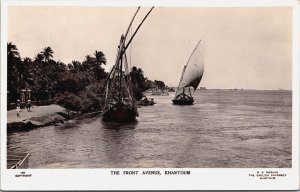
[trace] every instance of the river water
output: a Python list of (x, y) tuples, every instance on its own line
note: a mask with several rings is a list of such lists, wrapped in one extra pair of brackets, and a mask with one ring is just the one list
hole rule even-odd
[(188, 167), (201, 168), (230, 168), (279, 167), (291, 167), (292, 155), (292, 92), (286, 91), (222, 90), (197, 90), (194, 96), (195, 103), (191, 106), (177, 106), (172, 104), (173, 93), (168, 96), (150, 96), (158, 103), (153, 106), (138, 108), (139, 114), (138, 122), (126, 125), (109, 124), (102, 122), (100, 117), (82, 120), (72, 120), (61, 125), (35, 129), (27, 132), (12, 133), (7, 136), (8, 151), (30, 153), (29, 168), (99, 168), (116, 167), (129, 168), (133, 167), (140, 168), (160, 168), (173, 167), (184, 168)]

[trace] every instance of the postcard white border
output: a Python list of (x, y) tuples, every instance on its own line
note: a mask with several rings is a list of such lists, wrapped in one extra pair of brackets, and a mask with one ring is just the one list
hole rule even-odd
[[(261, 0), (244, 1), (222, 0), (203, 1), (195, 0), (184, 1), (164, 0), (124, 0), (120, 1), (114, 0), (90, 1), (69, 0), (65, 1), (51, 0), (53, 1), (29, 1), (3, 0), (1, 6), (1, 117), (1, 189), (4, 190), (206, 190), (210, 189), (217, 190), (299, 190), (299, 52), (299, 3), (295, 0), (269, 0), (265, 1)], [(188, 168), (174, 169), (176, 168), (162, 169), (153, 168), (149, 169), (115, 169), (111, 168), (107, 169), (29, 169), (23, 170), (27, 174), (32, 174), (32, 177), (16, 177), (22, 170), (10, 170), (6, 169), (6, 146), (7, 136), (6, 129), (7, 115), (6, 106), (7, 68), (6, 64), (7, 58), (7, 10), (8, 6), (140, 6), (138, 5), (147, 6), (190, 7), (270, 7), (287, 6), (293, 8), (293, 87), (292, 148), (292, 168)], [(159, 170), (162, 172), (165, 170), (187, 170), (191, 171), (191, 175), (132, 176), (116, 176), (109, 173), (113, 170), (137, 170), (141, 171), (146, 170)], [(274, 180), (262, 180), (250, 177), (248, 175), (257, 171), (277, 171), (288, 175), (285, 177), (280, 177)]]

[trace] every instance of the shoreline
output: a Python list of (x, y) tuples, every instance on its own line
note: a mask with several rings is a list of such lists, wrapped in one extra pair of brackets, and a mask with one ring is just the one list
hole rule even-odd
[(48, 126), (53, 124), (62, 123), (66, 120), (66, 116), (62, 115), (64, 114), (67, 115), (66, 111), (64, 108), (54, 104), (46, 106), (35, 106), (34, 105), (30, 112), (26, 110), (28, 109), (21, 109), (20, 116), (21, 117), (17, 117), (16, 112), (16, 110), (14, 109), (7, 111), (7, 131), (8, 133), (20, 131), (28, 131), (35, 128)]
[(43, 106), (34, 106), (32, 110), (30, 111), (25, 110), (27, 109), (22, 109), (20, 113), (21, 117), (17, 117), (15, 109), (7, 111), (7, 133), (17, 132), (22, 131), (28, 131), (37, 128), (53, 125), (63, 124), (66, 120), (68, 120), (76, 118), (85, 118), (89, 116), (95, 116), (101, 113), (100, 112), (96, 112), (79, 114), (71, 111), (71, 115), (68, 117), (66, 110), (62, 107), (58, 105), (52, 104), (53, 105)]

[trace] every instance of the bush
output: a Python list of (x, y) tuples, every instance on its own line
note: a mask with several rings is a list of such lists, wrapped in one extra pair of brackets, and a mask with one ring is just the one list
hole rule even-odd
[(55, 96), (55, 103), (63, 107), (67, 110), (68, 114), (68, 116), (70, 115), (70, 111), (77, 111), (75, 112), (81, 111), (81, 107), (80, 101), (81, 101), (79, 97), (76, 95), (72, 93), (68, 92), (64, 92), (63, 94), (59, 94)]

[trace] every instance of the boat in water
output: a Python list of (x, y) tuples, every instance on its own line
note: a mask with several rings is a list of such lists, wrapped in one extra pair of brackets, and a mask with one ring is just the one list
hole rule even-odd
[(102, 120), (106, 122), (124, 123), (128, 123), (136, 121), (136, 117), (140, 116), (139, 115), (135, 103), (133, 96), (131, 85), (131, 81), (129, 73), (129, 69), (126, 54), (126, 50), (131, 42), (134, 36), (144, 21), (150, 13), (152, 11), (153, 7), (151, 9), (144, 18), (133, 34), (130, 39), (126, 45), (126, 38), (136, 15), (139, 11), (140, 7), (139, 7), (133, 17), (125, 34), (121, 36), (120, 42), (118, 48), (117, 58), (116, 59), (115, 64), (110, 72), (107, 80), (105, 84), (105, 97), (103, 111), (102, 116)]
[(197, 88), (202, 78), (204, 70), (204, 56), (203, 43), (202, 38), (197, 44), (190, 57), (186, 65), (184, 66), (180, 81), (176, 91), (174, 99), (172, 100), (173, 104), (178, 105), (191, 105), (195, 102), (194, 101), (192, 94)]
[(28, 168), (29, 154), (30, 153), (8, 153), (7, 156), (7, 169), (24, 169)]
[(154, 98), (147, 98), (145, 95), (141, 100), (137, 101), (135, 101), (136, 106), (154, 106), (152, 105), (156, 104), (154, 100)]

